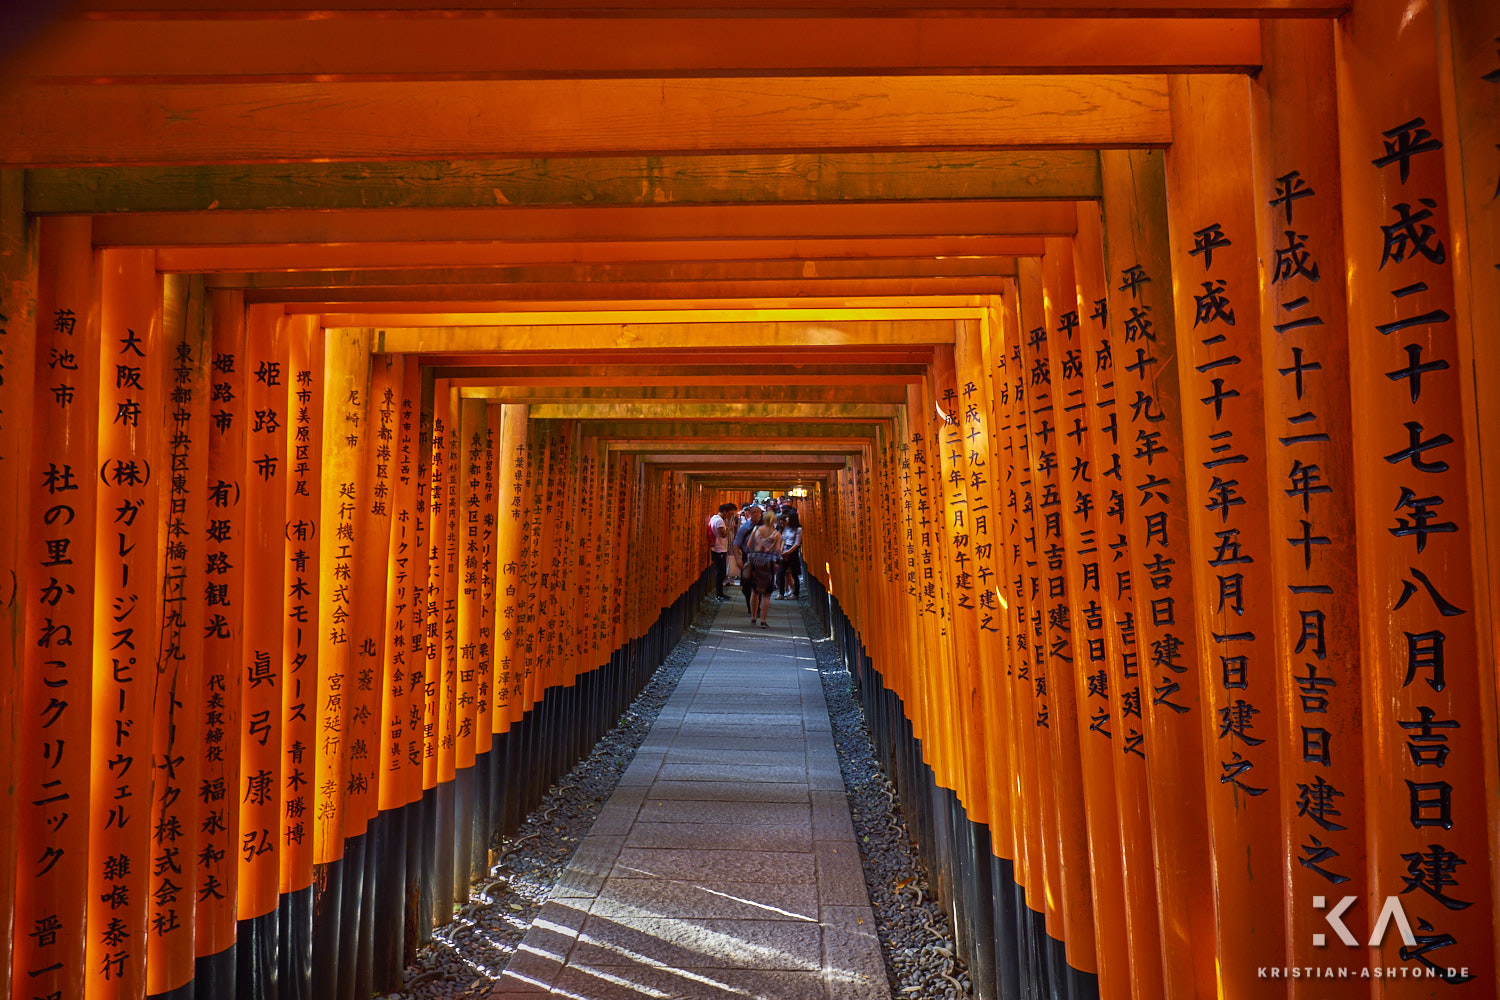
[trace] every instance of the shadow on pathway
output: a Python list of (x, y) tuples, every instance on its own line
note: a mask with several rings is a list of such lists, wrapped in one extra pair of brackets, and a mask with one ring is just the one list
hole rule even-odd
[(722, 604), (709, 635), (505, 971), (491, 1000), (550, 996), (578, 1000), (760, 1000), (888, 1000), (890, 995), (812, 647), (794, 602), (772, 602), (771, 629), (751, 628), (741, 601)]

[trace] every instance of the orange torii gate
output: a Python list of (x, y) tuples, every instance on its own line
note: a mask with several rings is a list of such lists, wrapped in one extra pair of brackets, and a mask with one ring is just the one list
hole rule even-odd
[[(254, 19), (252, 55), (232, 55), (217, 19), (177, 17), (192, 65), (156, 78), (174, 56), (144, 18), (83, 17), (79, 46), (4, 98), (0, 214), (0, 716), (9, 735), (0, 764), (0, 910), (10, 922), (6, 976), (16, 999), (215, 995), (361, 996), (399, 987), (406, 961), (489, 866), (488, 850), (607, 729), (680, 635), (709, 582), (703, 524), (720, 502), (799, 482), (813, 603), (840, 645), (981, 997), (1496, 997), (1500, 837), (1494, 565), (1495, 349), (1500, 8), (1467, 2), (1076, 4), (1056, 24), (990, 3), (975, 17), (852, 18), (874, 61), (848, 76), (814, 42), (835, 40), (846, 3), (831, 0), (777, 64), (741, 63), (713, 18), (622, 19), (641, 61), (590, 33), (565, 60), (515, 40), (559, 38), (548, 18), (520, 19), (505, 44), (545, 79), (447, 80), (348, 81), (267, 82), (318, 45)], [(448, 28), (413, 17), (409, 46), (383, 21), (360, 28), (412, 74), (505, 34), (484, 18), (458, 49)], [(703, 45), (699, 78), (645, 43), (653, 30), (685, 32)], [(247, 146), (230, 119), (258, 100), (284, 144)], [(401, 114), (341, 110), (343, 87), (375, 87)], [(918, 53), (891, 26), (911, 21), (944, 42)], [(582, 81), (566, 106), (549, 72), (627, 75)], [(790, 34), (764, 10), (742, 25), (749, 38)], [(417, 138), (400, 158), (384, 134), (405, 122)], [(455, 127), (470, 107), (501, 108), (474, 130)], [(967, 91), (938, 71), (976, 68)]]

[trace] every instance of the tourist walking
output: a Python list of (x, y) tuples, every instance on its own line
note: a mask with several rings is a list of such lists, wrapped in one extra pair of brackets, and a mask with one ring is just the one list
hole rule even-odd
[(750, 614), (752, 626), (758, 618), (763, 629), (769, 627), (766, 617), (775, 583), (778, 563), (782, 548), (782, 534), (773, 524), (761, 523), (751, 532), (747, 541), (747, 566), (751, 583), (751, 597)]
[(745, 597), (747, 613), (751, 612), (752, 604), (752, 587), (747, 545), (751, 534), (761, 522), (762, 514), (760, 507), (752, 503), (741, 510), (742, 518), (736, 534), (735, 546), (739, 553), (741, 562), (741, 571), (740, 578), (742, 591)]
[(727, 562), (731, 539), (729, 523), (736, 509), (733, 503), (723, 503), (709, 521), (710, 552), (715, 571), (715, 587), (716, 597), (721, 601), (725, 599), (724, 586), (727, 575)]
[(778, 575), (778, 586), (779, 596), (783, 599), (787, 598), (788, 581), (790, 581), (794, 599), (800, 599), (800, 578), (802, 566), (800, 554), (803, 540), (803, 531), (797, 514), (794, 508), (786, 507), (778, 521), (781, 531), (782, 543), (780, 569)]

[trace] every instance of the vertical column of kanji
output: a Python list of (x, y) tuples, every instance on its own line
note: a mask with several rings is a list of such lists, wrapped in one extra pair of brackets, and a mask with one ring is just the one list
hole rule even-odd
[[(945, 632), (940, 621), (939, 596), (941, 549), (934, 546), (934, 508), (931, 440), (927, 432), (933, 425), (933, 408), (925, 384), (909, 386), (907, 405), (913, 503), (912, 522), (917, 568), (917, 638), (913, 650), (928, 693), (928, 717), (922, 745), (922, 756), (939, 786), (951, 788), (954, 778), (945, 752), (944, 737), (951, 727), (949, 712), (952, 703), (941, 666)], [(847, 518), (842, 514), (849, 504), (846, 477), (840, 476), (834, 539), (836, 543), (833, 578), (840, 601), (846, 574), (843, 564), (847, 556)]]
[[(1278, 686), (1272, 651), (1271, 546), (1263, 424), (1259, 296), (1249, 294), (1259, 280), (1248, 78), (1233, 76), (1173, 76), (1169, 83), (1175, 141), (1166, 160), (1173, 274), (1186, 293), (1176, 296), (1176, 326), (1180, 330), (1177, 372), (1184, 395), (1181, 413), (1191, 562), (1153, 550), (1141, 583), (1184, 577), (1193, 581), (1193, 619), (1173, 603), (1170, 615), (1195, 633), (1204, 738), (1208, 750), (1207, 799), (1217, 905), (1216, 941), (1220, 989), (1249, 997), (1284, 993), (1282, 984), (1257, 974), (1257, 967), (1285, 964), (1285, 907), (1278, 889), (1283, 869), (1279, 796), (1265, 791), (1281, 787), (1275, 728), (1260, 717), (1276, 703)], [(1129, 399), (1133, 424), (1166, 423), (1178, 413), (1149, 392), (1136, 388)], [(1308, 413), (1279, 431), (1293, 455), (1299, 442), (1327, 439)], [(1292, 536), (1303, 551), (1321, 543), (1309, 525)], [(1159, 603), (1151, 601), (1153, 619), (1163, 618)]]
[(95, 551), (92, 529), (95, 524), (100, 336), (94, 302), (94, 260), (89, 219), (62, 218), (40, 222), (34, 372), (17, 373), (17, 378), (35, 378), (35, 412), (26, 416), (32, 446), (27, 488), (29, 504), (28, 542), (19, 557), (15, 600), (22, 605), (24, 654), (20, 703), (20, 755), (26, 763), (18, 790), (12, 989), (16, 997), (50, 996), (78, 1000), (84, 996), (85, 951), (96, 943), (87, 933), (90, 758), (91, 663)]
[(413, 541), (414, 546), (412, 627), (408, 667), (413, 693), (411, 717), (419, 743), (418, 780), (412, 788), (413, 801), (418, 801), (436, 782), (436, 689), (435, 685), (436, 627), (429, 634), (429, 624), (433, 611), (430, 591), (432, 531), (431, 517), (433, 466), (437, 456), (432, 395), (431, 375), (418, 365), (414, 386), (409, 371), (406, 392), (413, 393), (418, 423)]
[[(932, 424), (939, 474), (937, 483), (942, 521), (942, 538), (949, 595), (947, 611), (952, 626), (951, 664), (957, 744), (954, 748), (956, 760), (962, 760), (963, 785), (956, 789), (971, 820), (981, 822), (989, 808), (984, 740), (986, 722), (979, 710), (979, 639), (973, 541), (973, 506), (969, 493), (965, 449), (963, 411), (952, 348), (942, 344), (935, 349), (934, 386), (937, 396), (934, 406), (943, 416)], [(866, 547), (871, 539), (864, 527), (870, 504), (867, 463), (861, 463), (861, 490), (857, 499), (856, 543)], [(866, 549), (856, 561), (862, 579), (869, 554)]]
[[(1334, 75), (1333, 24), (1322, 21), (1288, 21), (1264, 25), (1261, 140), (1256, 142), (1256, 220), (1263, 261), (1260, 338), (1269, 506), (1269, 587), (1254, 592), (1253, 600), (1270, 600), (1280, 720), (1278, 729), (1282, 774), (1278, 784), (1287, 888), (1288, 965), (1326, 965), (1330, 952), (1312, 942), (1327, 930), (1324, 908), (1313, 901), (1330, 893), (1363, 897), (1366, 883), (1358, 591), (1353, 572), (1356, 564), (1352, 438), (1339, 167), (1336, 97), (1325, 82)], [(1369, 990), (1357, 980), (1292, 982), (1293, 996), (1352, 996)]]
[(199, 750), (189, 726), (201, 704), (203, 602), (197, 599), (204, 585), (204, 539), (196, 529), (206, 514), (209, 343), (206, 320), (203, 278), (171, 275), (164, 278), (163, 347), (155, 361), (162, 369), (164, 396), (162, 412), (166, 438), (164, 508), (161, 519), (161, 594), (157, 654), (159, 674), (154, 685), (152, 753), (156, 776), (151, 791), (150, 827), (153, 845), (150, 890), (146, 993), (154, 995), (177, 989), (194, 978), (193, 866), (198, 853), (198, 827), (195, 800), (200, 771)]
[[(479, 558), (480, 588), (480, 610), (478, 668), (479, 672), (476, 709), (477, 749), (478, 753), (489, 753), (492, 748), (496, 677), (497, 566), (499, 517), (501, 414), (500, 404), (487, 404), (484, 411), (482, 479)], [(498, 756), (490, 760), (494, 767)], [(485, 846), (489, 843), (487, 830)]]
[[(1366, 795), (1371, 899), (1399, 897), (1413, 931), (1409, 943), (1390, 933), (1381, 935), (1379, 965), (1440, 976), (1453, 996), (1490, 995), (1496, 978), (1493, 934), (1480, 929), (1492, 921), (1492, 858), (1487, 851), (1495, 789), (1485, 787), (1486, 768), (1495, 748), (1484, 740), (1478, 627), (1473, 565), (1477, 545), (1468, 494), (1462, 365), (1452, 311), (1455, 304), (1444, 158), (1454, 153), (1441, 127), (1434, 9), (1428, 6), (1374, 1), (1342, 19), (1336, 40), (1353, 412), (1366, 415), (1352, 430), (1365, 700)], [(1413, 996), (1430, 988), (1413, 981), (1404, 991)]]
[[(382, 653), (380, 726), (382, 730), (376, 807), (381, 811), (397, 811), (415, 799), (410, 796), (411, 771), (420, 768), (420, 752), (413, 757), (414, 741), (420, 733), (420, 720), (411, 721), (415, 681), (413, 670), (413, 606), (416, 602), (415, 569), (420, 560), (415, 538), (417, 485), (416, 468), (417, 403), (420, 392), (417, 356), (405, 355), (394, 358), (401, 377), (394, 393), (392, 421), (395, 427), (388, 468), (389, 494), (387, 500), (392, 518), (385, 596), (386, 609)], [(377, 357), (375, 367), (385, 362)]]
[(523, 623), (525, 588), (522, 578), (526, 538), (527, 404), (503, 404), (499, 407), (500, 429), (499, 474), (501, 478), (498, 503), (499, 518), (496, 563), (496, 634), (494, 655), (496, 666), (494, 728), (495, 733), (506, 733), (521, 717), (519, 684), (522, 674), (518, 643)]
[[(1181, 553), (1180, 545), (1188, 536), (1182, 448), (1181, 401), (1167, 229), (1163, 156), (1158, 151), (1100, 153), (1104, 188), (1105, 259), (1118, 410), (1138, 642), (1144, 661), (1142, 673), (1152, 696), (1145, 700), (1160, 905), (1167, 998), (1216, 992), (1212, 877), (1206, 819), (1203, 728), (1194, 712), (1201, 708), (1197, 653), (1183, 635), (1194, 621), (1191, 576), (1163, 564)], [(1232, 568), (1243, 555), (1230, 536), (1211, 562)], [(1227, 783), (1240, 775), (1229, 769), (1220, 777)]]
[(609, 621), (610, 611), (618, 583), (613, 571), (612, 543), (617, 524), (610, 516), (614, 480), (611, 461), (612, 457), (606, 438), (595, 438), (596, 516), (591, 534), (592, 555), (595, 577), (593, 584), (592, 664), (596, 666), (607, 665), (613, 646)]
[[(392, 356), (360, 354), (359, 423), (344, 440), (358, 455), (353, 501), (357, 560), (354, 582), (354, 609), (351, 621), (351, 670), (355, 679), (349, 730), (350, 770), (347, 786), (350, 817), (359, 816), (345, 836), (363, 835), (379, 810), (379, 775), (386, 735), (381, 729), (383, 657), (382, 653), (386, 608), (386, 576), (391, 538), (390, 473), (393, 445), (397, 429), (398, 396), (404, 379), (404, 366)], [(373, 892), (367, 881), (365, 894)]]
[[(1494, 746), (1500, 738), (1500, 695), (1496, 691), (1495, 649), (1500, 648), (1500, 581), (1494, 577), (1500, 562), (1500, 489), (1492, 474), (1499, 464), (1500, 395), (1490, 389), (1500, 371), (1497, 338), (1489, 335), (1490, 325), (1500, 313), (1500, 283), (1494, 279), (1500, 264), (1500, 98), (1500, 6), (1448, 1), (1437, 5), (1443, 93), (1443, 133), (1454, 138), (1446, 163), (1455, 291), (1454, 315), (1462, 370), (1475, 373), (1464, 385), (1465, 438), (1468, 457), (1470, 502), (1484, 531), (1485, 559), (1475, 559), (1478, 612), (1487, 608), (1487, 620), (1476, 626), (1489, 639), (1478, 643), (1485, 744)], [(1489, 802), (1496, 802), (1500, 761), (1489, 755)], [(1490, 814), (1490, 857), (1500, 857), (1500, 825)], [(1500, 899), (1500, 865), (1491, 865), (1491, 897)], [(1496, 949), (1500, 954), (1500, 922), (1494, 922)]]
[[(1091, 653), (1101, 625), (1105, 651), (1105, 698), (1098, 711), (1107, 712), (1116, 750), (1114, 765), (1114, 800), (1122, 857), (1124, 923), (1130, 950), (1129, 972), (1135, 997), (1163, 996), (1161, 942), (1150, 809), (1149, 784), (1134, 606), (1114, 362), (1110, 332), (1099, 205), (1080, 202), (1074, 249), (1074, 273), (1080, 318), (1079, 351), (1084, 372), (1081, 382), (1085, 433), (1080, 452), (1093, 469), (1100, 584), (1094, 599), (1081, 609)], [(1088, 703), (1099, 703), (1090, 685)]]
[[(1016, 877), (1021, 907), (1040, 917), (1045, 908), (1036, 753), (1036, 698), (1033, 683), (1028, 613), (1034, 579), (1029, 573), (1036, 563), (1030, 452), (1025, 408), (1028, 404), (1019, 346), (1019, 311), (1014, 283), (992, 311), (991, 329), (998, 331), (991, 355), (997, 424), (1006, 472), (1003, 507), (1005, 550), (1003, 564), (1006, 574), (1000, 602), (1007, 615), (1007, 664), (1005, 674), (1013, 766), (1011, 781)], [(1018, 928), (1023, 962), (1037, 957), (1024, 948), (1031, 922)]]
[(523, 591), (523, 601), (518, 605), (519, 627), (517, 643), (519, 670), (516, 681), (518, 699), (515, 705), (515, 718), (520, 719), (534, 706), (538, 697), (537, 654), (538, 632), (538, 613), (541, 601), (539, 581), (540, 551), (542, 527), (542, 500), (547, 457), (546, 423), (528, 418), (526, 426), (527, 438), (524, 494), (525, 498), (523, 549), (519, 584)]
[[(22, 171), (0, 171), (0, 523), (18, 526), (29, 525), (30, 439), (27, 429), (32, 424), (36, 398), (34, 381), (37, 259), (36, 223), (24, 211)], [(0, 928), (8, 941), (15, 941), (14, 909), (17, 869), (19, 787), (21, 783), (21, 698), (24, 685), (24, 598), (20, 587), (25, 565), (25, 532), (16, 529), (0, 534)], [(0, 984), (12, 982), (12, 947), (0, 949)]]
[[(983, 760), (970, 745), (966, 734), (980, 731), (971, 716), (969, 674), (977, 658), (977, 635), (959, 615), (963, 603), (970, 605), (963, 613), (967, 617), (975, 605), (972, 595), (972, 558), (968, 539), (958, 539), (959, 534), (967, 534), (968, 496), (963, 487), (961, 437), (956, 416), (957, 398), (952, 350), (945, 345), (937, 348), (923, 390), (922, 422), (927, 438), (928, 525), (920, 525), (930, 536), (937, 587), (936, 622), (938, 643), (933, 649), (933, 664), (943, 697), (941, 712), (946, 724), (936, 733), (948, 777), (940, 784), (954, 792), (965, 806), (969, 802), (975, 777), (972, 767), (983, 767)], [(845, 508), (846, 539), (845, 574), (850, 590), (858, 590), (866, 540), (862, 535), (866, 466), (851, 459), (851, 492)]]
[[(899, 605), (902, 616), (898, 658), (911, 663), (913, 676), (922, 676), (920, 656), (922, 624), (920, 618), (921, 556), (918, 548), (916, 475), (908, 419), (909, 409), (904, 406), (898, 411), (895, 431), (898, 441), (898, 486), (900, 537), (898, 564), (902, 568), (899, 585)], [(817, 533), (815, 555), (812, 563), (825, 585), (834, 554), (833, 523), (827, 514), (830, 503), (824, 509), (825, 516)], [(914, 684), (907, 694), (906, 709), (916, 742), (923, 742), (929, 729), (927, 713), (928, 698), (924, 687)]]
[[(996, 820), (1004, 808), (1008, 758), (1003, 742), (1004, 727), (1001, 722), (998, 685), (1003, 656), (1001, 614), (996, 592), (998, 583), (996, 542), (1001, 535), (993, 479), (999, 465), (991, 450), (989, 381), (984, 370), (980, 320), (965, 320), (956, 325), (954, 352), (955, 374), (959, 397), (953, 415), (958, 424), (968, 507), (967, 527), (972, 546), (973, 601), (975, 605), (972, 627), (977, 639), (975, 683), (976, 707), (985, 723), (977, 739), (985, 762), (985, 780), (988, 809), (973, 819), (991, 825), (992, 837), (999, 838)], [(887, 464), (883, 456), (878, 496), (889, 496)]]
[(282, 691), (284, 650), (279, 631), (270, 626), (284, 615), (283, 586), (287, 478), (285, 348), (272, 306), (250, 306), (247, 311), (247, 335), (245, 355), (245, 414), (248, 425), (243, 495), (246, 514), (244, 565), (245, 621), (241, 708), (238, 850), (238, 916), (243, 922), (275, 911), (280, 879), (279, 861)]
[(596, 558), (599, 517), (597, 491), (597, 439), (591, 435), (581, 437), (580, 460), (580, 501), (577, 516), (577, 549), (574, 593), (579, 608), (578, 669), (581, 674), (596, 667), (594, 640), (598, 578)]
[[(321, 499), (318, 524), (319, 552), (322, 585), (318, 590), (318, 634), (317, 741), (314, 777), (314, 864), (324, 867), (342, 860), (345, 841), (356, 821), (348, 809), (347, 790), (353, 771), (351, 757), (351, 720), (356, 686), (349, 677), (354, 665), (350, 639), (354, 609), (358, 449), (368, 361), (364, 336), (356, 330), (324, 330), (324, 372)], [(317, 960), (330, 978), (336, 978), (339, 963), (337, 921), (330, 921), (318, 943), (325, 946)], [(320, 912), (339, 913), (339, 882), (330, 879), (319, 886), (330, 895)]]
[(448, 380), (438, 379), (435, 384), (436, 426), (443, 426), (441, 469), (435, 463), (433, 521), (435, 526), (433, 550), (435, 555), (434, 588), (437, 600), (439, 685), (437, 781), (440, 785), (453, 782), (455, 774), (459, 719), (459, 683), (457, 606), (460, 565), (460, 517), (458, 492), (462, 471), (460, 464), (460, 443), (462, 432), (459, 420), (458, 391)]
[[(1115, 802), (1114, 727), (1110, 712), (1105, 618), (1099, 603), (1103, 580), (1097, 474), (1089, 439), (1093, 412), (1084, 392), (1086, 357), (1079, 314), (1072, 239), (1048, 238), (1041, 264), (1047, 362), (1050, 374), (1056, 449), (1055, 481), (1063, 536), (1066, 600), (1054, 605), (1051, 626), (1070, 628), (1072, 663), (1055, 663), (1054, 719), (1061, 723), (1065, 713), (1073, 717), (1066, 729), (1055, 726), (1054, 754), (1065, 785), (1077, 781), (1072, 850), (1086, 852), (1096, 964), (1085, 971), (1098, 971), (1103, 997), (1130, 996), (1129, 961), (1118, 815)], [(1062, 875), (1071, 956), (1083, 899), (1075, 883), (1083, 874), (1073, 859), (1066, 857)], [(1062, 809), (1064, 850), (1069, 848), (1068, 812)], [(1061, 633), (1054, 631), (1054, 650)]]
[(315, 846), (307, 824), (312, 816), (317, 739), (319, 623), (317, 616), (321, 589), (319, 520), (321, 516), (323, 401), (325, 390), (323, 336), (315, 314), (288, 316), (284, 335), (288, 360), (284, 375), (285, 413), (290, 436), (283, 549), (283, 660), (285, 671), (282, 693), (281, 762), (283, 778), (280, 791), (281, 835), (281, 893), (303, 892), (311, 885)]
[[(1009, 877), (1012, 885), (996, 884), (995, 893), (1011, 895), (1023, 877), (1024, 826), (1020, 782), (1022, 762), (1015, 740), (1014, 673), (1014, 595), (1006, 596), (1019, 572), (1016, 563), (1017, 549), (1012, 546), (1009, 533), (1014, 521), (1007, 504), (1017, 478), (1010, 439), (1010, 387), (1003, 377), (1005, 328), (999, 296), (989, 296), (980, 324), (979, 357), (988, 406), (991, 506), (994, 512), (993, 525), (995, 577), (990, 585), (994, 598), (994, 626), (998, 631), (989, 637), (993, 651), (992, 680), (997, 742), (997, 777), (1005, 790), (997, 794), (1005, 811), (996, 815), (993, 828), (995, 854), (1005, 862), (1000, 875)], [(996, 934), (1009, 930), (1014, 938), (1014, 927), (997, 923)], [(1009, 897), (1000, 912), (1009, 911)], [(1009, 973), (1014, 983), (1018, 970)]]
[[(1064, 855), (1074, 853), (1064, 838), (1076, 841), (1079, 865), (1086, 864), (1082, 818), (1075, 824), (1073, 797), (1081, 793), (1077, 778), (1070, 779), (1053, 730), (1070, 733), (1076, 765), (1076, 707), (1069, 721), (1063, 702), (1065, 692), (1071, 701), (1071, 678), (1066, 672), (1076, 660), (1067, 618), (1066, 553), (1062, 543), (1062, 492), (1058, 481), (1055, 403), (1051, 369), (1047, 357), (1047, 331), (1040, 258), (1026, 258), (1017, 263), (1022, 335), (1016, 339), (1020, 375), (1026, 383), (1022, 408), (1027, 430), (1034, 555), (1029, 561), (1030, 601), (1028, 608), (1036, 712), (1033, 729), (1041, 819), (1040, 842), (1044, 863), (1047, 933), (1055, 942), (1068, 943), (1068, 910), (1063, 881)], [(1086, 939), (1092, 951), (1091, 926)]]
[(209, 375), (209, 462), (205, 521), (202, 715), (198, 824), (196, 954), (213, 973), (206, 981), (223, 983), (233, 976), (237, 921), (240, 707), (245, 599), (244, 572), (247, 509), (244, 485), (249, 424), (246, 411), (247, 371), (245, 312), (241, 293), (215, 290), (211, 295), (212, 353)]
[[(424, 392), (424, 406), (431, 409), (430, 453), (427, 498), (427, 563), (424, 631), (426, 642), (424, 693), (424, 790), (433, 790), (444, 782), (441, 765), (444, 737), (442, 590), (447, 539), (446, 494), (450, 422), (447, 410), (447, 391), (434, 380)], [(446, 914), (434, 911), (434, 923), (446, 922)], [(436, 856), (442, 847), (429, 844), (429, 856)], [(442, 868), (438, 865), (440, 880)]]
[(1001, 500), (1011, 469), (1004, 457), (1000, 416), (996, 408), (993, 352), (1000, 333), (989, 308), (980, 320), (961, 327), (955, 346), (955, 358), (962, 389), (972, 495), (976, 502), (974, 524), (976, 572), (981, 590), (979, 599), (982, 708), (988, 721), (986, 736), (991, 802), (989, 822), (994, 871), (996, 970), (1003, 996), (1019, 989), (1013, 901), (1017, 876), (1015, 774), (1019, 767), (1014, 747), (1009, 668), (1010, 604), (1003, 591), (1010, 573), (1005, 531), (1006, 518)]
[[(483, 470), (485, 441), (488, 425), (485, 400), (464, 398), (459, 403), (458, 501), (456, 507), (459, 567), (456, 611), (458, 688), (456, 724), (455, 768), (471, 772), (476, 762), (480, 719), (487, 724), (489, 720), (479, 714), (481, 670), (480, 658), (482, 610), (480, 537), (483, 507)], [(467, 871), (471, 860), (467, 852), (454, 860), (461, 873)], [(459, 824), (471, 823), (469, 816), (459, 816)]]
[(144, 994), (150, 863), (171, 843), (153, 844), (149, 824), (152, 778), (152, 714), (157, 666), (152, 636), (159, 611), (159, 486), (166, 459), (156, 415), (161, 409), (162, 293), (152, 251), (107, 251), (98, 256), (100, 299), (98, 454), (100, 483), (95, 531), (94, 632), (93, 744), (89, 792), (89, 992), (104, 997)]
[[(569, 460), (565, 468), (566, 480), (559, 520), (564, 534), (557, 548), (560, 556), (559, 581), (561, 600), (559, 627), (561, 660), (564, 670), (562, 682), (566, 687), (573, 687), (579, 674), (586, 669), (579, 643), (583, 608), (579, 597), (580, 559), (582, 527), (588, 524), (584, 499), (587, 470), (586, 458), (582, 446), (582, 425), (574, 422), (569, 437)], [(568, 725), (570, 729), (577, 724), (576, 719), (570, 719)]]

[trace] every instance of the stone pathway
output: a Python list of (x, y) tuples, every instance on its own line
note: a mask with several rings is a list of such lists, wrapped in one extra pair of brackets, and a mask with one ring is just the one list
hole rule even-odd
[(491, 1000), (550, 996), (578, 1000), (759, 1000), (888, 1000), (890, 994), (849, 814), (819, 674), (795, 603), (772, 601), (771, 629), (750, 628), (739, 590), (733, 587), (712, 628), (625, 775), (511, 960)]

